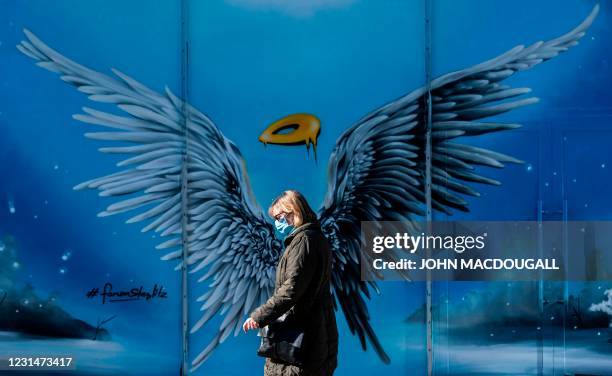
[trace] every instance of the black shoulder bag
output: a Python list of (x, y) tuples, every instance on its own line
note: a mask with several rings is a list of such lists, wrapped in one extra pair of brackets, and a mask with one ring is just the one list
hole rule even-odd
[(303, 348), (305, 332), (304, 329), (286, 320), (287, 314), (285, 313), (273, 322), (261, 329), (260, 333), (261, 337), (261, 342), (257, 354), (263, 357), (270, 358), (275, 361), (302, 367), (304, 362), (304, 353)]

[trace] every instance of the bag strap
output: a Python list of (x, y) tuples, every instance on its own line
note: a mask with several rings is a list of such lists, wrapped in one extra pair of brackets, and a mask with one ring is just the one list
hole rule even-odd
[[(323, 278), (321, 278), (318, 284), (316, 292), (308, 308), (309, 310), (312, 306), (312, 305), (322, 297), (322, 292), (324, 292), (323, 286), (326, 280), (330, 280), (331, 276), (328, 268), (325, 269), (325, 274)], [(282, 315), (283, 316), (287, 315), (290, 311), (294, 309), (295, 305)], [(320, 258), (318, 262), (322, 264), (323, 260)], [(323, 267), (320, 264), (321, 268), (318, 269), (320, 269)]]
[[(326, 280), (328, 280), (332, 277), (329, 273), (329, 269), (325, 267), (325, 272), (318, 284), (316, 292), (311, 301), (310, 307), (309, 308), (317, 301), (322, 297), (322, 293), (324, 292), (323, 285), (324, 285)], [(319, 257), (319, 263), (322, 264), (323, 262), (322, 257)], [(323, 268), (323, 265), (318, 265), (320, 266), (319, 270)]]

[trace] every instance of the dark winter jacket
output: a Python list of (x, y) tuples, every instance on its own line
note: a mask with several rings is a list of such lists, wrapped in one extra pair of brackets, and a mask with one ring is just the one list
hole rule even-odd
[[(250, 315), (262, 328), (289, 310), (287, 320), (293, 320), (304, 325), (305, 331), (304, 341), (305, 363), (303, 370), (292, 367), (291, 373), (285, 366), (266, 360), (266, 374), (313, 374), (328, 375), (335, 370), (338, 347), (338, 335), (330, 288), (331, 269), (332, 265), (330, 248), (327, 240), (324, 236), (318, 223), (306, 223), (294, 229), (285, 240), (286, 248), (278, 263), (276, 273), (274, 294), (264, 304), (253, 311)], [(316, 298), (319, 288), (320, 292)]]

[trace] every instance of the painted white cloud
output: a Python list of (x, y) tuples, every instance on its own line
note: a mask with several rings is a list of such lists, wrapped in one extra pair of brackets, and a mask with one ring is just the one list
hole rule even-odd
[[(611, 316), (612, 316), (612, 289), (609, 289), (605, 291), (605, 295), (607, 296), (607, 300), (605, 300), (601, 302), (596, 304), (592, 304), (589, 309), (591, 311), (598, 311), (606, 313)], [(612, 327), (612, 320), (610, 323), (610, 327)]]
[(239, 6), (251, 9), (270, 10), (278, 11), (294, 17), (308, 17), (321, 10), (342, 8), (348, 6), (357, 0), (226, 0), (227, 3), (235, 6)]

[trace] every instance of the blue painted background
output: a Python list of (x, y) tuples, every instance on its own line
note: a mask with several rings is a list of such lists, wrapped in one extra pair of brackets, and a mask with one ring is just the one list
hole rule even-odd
[[(0, 236), (11, 235), (16, 240), (19, 263), (15, 276), (19, 283), (31, 283), (41, 297), (58, 290), (61, 306), (76, 317), (94, 324), (97, 319), (117, 315), (108, 325), (112, 342), (52, 344), (43, 340), (0, 341), (0, 351), (44, 352), (51, 347), (75, 352), (85, 371), (95, 373), (176, 374), (180, 361), (180, 276), (161, 260), (154, 246), (159, 240), (123, 223), (127, 217), (96, 218), (110, 202), (92, 192), (73, 192), (73, 185), (113, 171), (118, 159), (96, 152), (101, 143), (81, 137), (90, 128), (70, 118), (88, 103), (86, 97), (35, 65), (15, 49), (27, 27), (52, 47), (81, 64), (106, 73), (113, 66), (160, 92), (165, 85), (180, 93), (180, 6), (173, 1), (85, 1), (0, 0)], [(254, 192), (263, 207), (282, 190), (292, 188), (302, 191), (316, 208), (326, 191), (326, 162), (337, 137), (364, 114), (424, 84), (424, 1), (327, 0), (301, 1), (208, 0), (189, 3), (189, 102), (212, 118), (224, 134), (236, 143), (245, 157)], [(568, 53), (512, 78), (512, 86), (530, 86), (542, 102), (498, 118), (524, 124), (523, 129), (469, 141), (525, 160), (527, 164), (486, 172), (504, 183), (501, 187), (481, 187), (482, 198), (470, 199), (471, 212), (455, 217), (473, 219), (537, 219), (538, 200), (552, 212), (567, 199), (572, 219), (611, 219), (612, 211), (607, 186), (612, 181), (609, 143), (612, 139), (610, 60), (612, 56), (611, 5), (602, 1), (600, 14), (585, 39)], [(434, 76), (479, 63), (518, 45), (553, 38), (572, 29), (589, 13), (595, 1), (517, 1), (434, 0), (432, 38)], [(372, 323), (393, 361), (385, 367), (372, 352), (362, 352), (357, 339), (350, 334), (342, 317), (338, 374), (423, 374), (426, 368), (425, 325), (404, 320), (424, 303), (423, 283), (382, 282), (382, 294), (371, 300)], [(436, 322), (436, 370), (441, 374), (535, 373), (537, 343), (495, 350), (491, 342), (479, 350), (443, 333), (453, 322), (452, 302), (499, 287), (480, 283), (436, 284), (435, 301), (450, 308)], [(272, 121), (293, 112), (311, 112), (322, 120), (317, 163), (306, 157), (305, 147), (263, 146), (256, 138)], [(259, 374), (264, 361), (255, 355), (258, 339), (253, 333), (229, 338), (196, 374), (208, 375)], [(163, 284), (169, 291), (168, 300), (104, 305), (84, 297), (87, 290), (110, 280), (118, 286)], [(593, 332), (572, 347), (581, 356), (594, 360), (588, 364), (564, 362), (569, 372), (612, 372), (604, 336)], [(505, 360), (507, 368), (491, 367), (491, 358), (511, 352), (526, 355), (521, 361)], [(191, 354), (196, 355), (213, 333), (205, 330), (191, 336)], [(545, 347), (544, 370), (560, 373), (559, 358)], [(588, 287), (602, 292), (611, 285), (605, 282)], [(193, 281), (191, 289), (194, 297), (205, 290)], [(194, 305), (190, 316), (197, 317), (200, 308)], [(474, 310), (486, 321), (487, 311)], [(70, 250), (68, 261), (60, 257)]]

